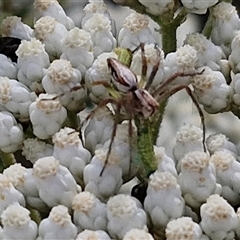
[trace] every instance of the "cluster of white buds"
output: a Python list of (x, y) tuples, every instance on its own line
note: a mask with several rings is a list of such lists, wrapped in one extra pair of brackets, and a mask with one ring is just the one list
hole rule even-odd
[(17, 76), (18, 80), (28, 87), (31, 91), (38, 93), (38, 92), (42, 92), (43, 90), (41, 83), (42, 79), (45, 74), (44, 69), (49, 67), (50, 63), (49, 57), (46, 51), (45, 50), (45, 46), (38, 40), (34, 38), (30, 39), (32, 40), (26, 41), (28, 40), (23, 40), (19, 46), (17, 51), (16, 52), (16, 53), (18, 57), (18, 64), (19, 70)]
[(216, 194), (215, 195), (211, 195), (207, 200), (201, 207), (200, 211), (201, 219), (200, 225), (203, 230), (210, 238), (211, 239), (217, 239), (221, 240), (226, 239), (234, 239), (234, 235), (235, 235), (234, 231), (238, 227), (238, 222), (237, 215), (232, 207), (225, 199), (220, 196)]
[(215, 168), (210, 160), (210, 158), (206, 153), (198, 151), (193, 151), (188, 153), (182, 158), (181, 163), (181, 171), (179, 175), (179, 183), (186, 203), (192, 208), (200, 208), (201, 204), (205, 202), (208, 197), (213, 194), (221, 194), (222, 190), (221, 185), (217, 183), (216, 178)]
[(1, 32), (3, 37), (10, 36), (22, 39), (29, 40), (33, 37), (33, 30), (27, 25), (22, 22), (20, 17), (14, 16), (9, 16), (4, 19), (1, 24)]
[(144, 202), (144, 208), (149, 215), (154, 229), (155, 234), (161, 236), (163, 233), (166, 226), (171, 219), (175, 219), (180, 217), (183, 215), (185, 207), (185, 202), (181, 195), (181, 191), (180, 186), (177, 181), (177, 178), (173, 176), (170, 172), (159, 172), (157, 171), (151, 175), (149, 180), (149, 184), (147, 190), (147, 195)]
[(229, 55), (231, 42), (233, 39), (236, 31), (240, 29), (240, 20), (237, 13), (236, 8), (229, 3), (225, 2), (222, 2), (218, 4), (213, 8), (213, 13), (212, 20), (213, 28), (211, 34), (211, 38), (214, 44), (219, 45), (217, 46), (223, 47), (222, 48), (226, 55)]
[(40, 197), (38, 188), (37, 188), (35, 179), (32, 177), (33, 169), (26, 168), (22, 166), (20, 165), (22, 164), (16, 164), (12, 165), (3, 171), (3, 175), (6, 176), (16, 189), (22, 193), (25, 197), (27, 203), (32, 207), (36, 209), (41, 210), (45, 209), (47, 206)]
[(20, 124), (19, 123), (18, 125), (16, 120), (12, 114), (6, 111), (1, 111), (0, 114), (0, 130), (1, 134), (0, 147), (1, 151), (6, 152), (4, 153), (9, 153), (17, 151), (20, 147), (24, 139), (24, 135), (23, 130)]
[(33, 131), (36, 136), (41, 139), (46, 139), (53, 136), (61, 127), (67, 116), (67, 111), (61, 104), (58, 98), (56, 98), (56, 95), (46, 94), (40, 94), (36, 101), (32, 103), (29, 107), (30, 119), (33, 125)]
[(73, 20), (69, 17), (66, 14), (64, 10), (61, 6), (57, 0), (51, 0), (47, 1), (43, 0), (35, 0), (34, 5), (34, 7), (36, 11), (36, 19), (38, 19), (41, 17), (46, 16), (50, 16), (56, 19), (57, 21), (58, 22), (62, 24), (69, 30), (73, 28), (74, 26)]
[(149, 27), (149, 19), (147, 16), (140, 14), (133, 12), (135, 13), (132, 13), (126, 18), (123, 26), (120, 30), (118, 36), (118, 46), (132, 50), (133, 50), (141, 44), (139, 43), (146, 43), (150, 44), (152, 43), (156, 43), (156, 41), (154, 38), (150, 28)]
[(48, 218), (43, 219), (39, 225), (38, 236), (37, 240), (52, 239), (67, 239), (72, 240), (76, 238), (77, 234), (77, 227), (72, 223), (70, 213), (69, 215), (68, 209), (66, 206), (62, 205), (55, 205), (57, 206), (53, 207), (48, 217)]
[(60, 164), (68, 168), (78, 183), (83, 185), (82, 181), (83, 177), (83, 171), (85, 167), (90, 161), (91, 156), (88, 150), (83, 147), (81, 141), (79, 137), (79, 133), (77, 132), (73, 129), (65, 127), (66, 128), (62, 129), (54, 135), (52, 140), (54, 145), (53, 152), (53, 156), (57, 159), (59, 160)]
[(36, 94), (34, 92), (30, 92), (30, 90), (22, 83), (14, 79), (10, 79), (6, 77), (0, 77), (0, 105), (1, 109), (8, 111), (14, 115), (15, 117), (21, 121), (26, 121), (29, 117), (29, 108), (30, 106), (36, 98)]
[[(86, 239), (160, 240), (231, 240), (240, 238), (240, 149), (231, 137), (211, 129), (207, 132), (209, 119), (203, 109), (208, 113), (230, 112), (240, 117), (240, 19), (233, 5), (224, 1), (214, 0), (113, 0), (117, 4), (127, 6), (133, 9), (125, 19), (119, 29), (115, 29), (115, 23), (108, 6), (103, 0), (89, 0), (76, 24), (66, 13), (57, 0), (34, 0), (35, 7), (33, 29), (23, 22), (19, 16), (8, 16), (1, 22), (0, 58), (0, 239), (24, 239), (35, 240), (59, 239), (80, 240)], [(203, 128), (187, 123), (175, 133), (176, 140), (174, 145), (166, 143), (163, 147), (157, 139), (167, 99), (182, 89), (187, 91), (199, 113)], [(177, 38), (173, 41), (177, 28), (186, 20), (189, 13), (202, 14), (209, 12), (209, 19), (202, 33), (189, 33), (181, 46), (175, 48)], [(160, 26), (159, 30), (153, 29), (151, 19)], [(166, 139), (172, 137), (173, 127), (167, 134)], [(163, 40), (155, 38), (158, 33), (163, 35)], [(179, 101), (173, 111), (182, 105)]]
[(32, 221), (30, 217), (30, 211), (22, 206), (16, 203), (9, 206), (4, 210), (1, 216), (1, 221), (3, 228), (0, 234), (2, 239), (10, 239), (17, 240), (21, 236), (22, 240), (23, 239), (35, 240), (37, 236), (38, 232), (38, 228), (36, 222)]
[(0, 59), (1, 63), (0, 68), (0, 76), (5, 77), (7, 77), (11, 79), (16, 79), (17, 77), (17, 73), (16, 64), (15, 64), (6, 56), (2, 54), (0, 54)]

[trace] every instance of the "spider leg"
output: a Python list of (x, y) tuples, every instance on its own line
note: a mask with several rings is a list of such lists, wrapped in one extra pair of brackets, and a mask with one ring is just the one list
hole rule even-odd
[(142, 70), (141, 75), (142, 77), (141, 82), (142, 80), (145, 84), (145, 82), (147, 71), (147, 61), (145, 53), (145, 49), (144, 48), (145, 44), (143, 43), (142, 42), (139, 46), (141, 50), (142, 66)]
[(88, 120), (94, 116), (98, 110), (99, 109), (103, 107), (104, 107), (109, 103), (117, 105), (118, 103), (119, 102), (115, 99), (111, 98), (107, 98), (107, 99), (102, 100), (95, 109), (94, 109), (89, 113), (84, 121), (84, 122)]
[(155, 65), (153, 66), (152, 71), (146, 84), (145, 89), (148, 90), (151, 86), (154, 79), (159, 68), (161, 59), (161, 53), (157, 45), (158, 44), (155, 44), (155, 48), (157, 52), (157, 61)]
[(160, 96), (160, 98), (165, 99), (171, 96), (177, 92), (183, 89), (185, 89), (188, 94), (191, 98), (193, 102), (196, 107), (198, 112), (201, 119), (201, 122), (203, 130), (203, 141), (202, 139), (203, 149), (205, 153), (206, 151), (205, 140), (206, 136), (205, 136), (206, 131), (205, 118), (202, 110), (199, 104), (193, 94), (191, 89), (190, 89), (188, 85), (179, 85), (173, 88), (169, 91), (167, 91)]
[(202, 72), (193, 71), (191, 72), (178, 72), (174, 74), (170, 77), (161, 83), (153, 93), (153, 97), (156, 97), (162, 94), (162, 92), (165, 92), (166, 87), (171, 83), (178, 77), (184, 77), (191, 76), (189, 77), (202, 74), (204, 70), (200, 71)]
[(105, 81), (97, 80), (99, 81), (94, 81), (92, 85), (102, 85), (106, 88), (110, 88), (111, 86), (111, 84)]
[(100, 173), (100, 175), (101, 177), (103, 173), (106, 166), (108, 162), (109, 157), (111, 153), (113, 143), (115, 135), (116, 135), (117, 127), (118, 124), (117, 117), (120, 113), (121, 105), (120, 103), (115, 100), (114, 100), (117, 107), (116, 112), (116, 118), (114, 119), (114, 123), (112, 132), (110, 140), (110, 142), (107, 153), (105, 161), (102, 169)]
[(133, 162), (133, 140), (132, 142), (133, 138), (132, 140), (133, 134), (133, 128), (132, 123), (133, 117), (133, 113), (131, 110), (129, 113), (129, 121), (128, 132), (129, 148), (130, 157), (129, 170), (129, 174), (131, 173), (131, 169)]

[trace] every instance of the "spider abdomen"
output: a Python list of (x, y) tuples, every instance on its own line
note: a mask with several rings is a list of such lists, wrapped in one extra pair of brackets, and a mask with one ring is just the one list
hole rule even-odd
[(137, 87), (138, 84), (136, 75), (126, 66), (119, 62), (117, 59), (113, 58), (108, 58), (107, 61), (109, 69), (110, 69), (112, 78), (111, 77), (112, 82), (117, 89), (118, 90), (124, 93), (129, 92), (127, 91), (132, 91), (136, 90), (138, 86)]

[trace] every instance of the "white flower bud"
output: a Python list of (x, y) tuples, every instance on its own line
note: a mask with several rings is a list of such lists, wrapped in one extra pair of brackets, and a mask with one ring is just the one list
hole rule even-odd
[(49, 58), (52, 60), (56, 58), (59, 58), (62, 53), (63, 49), (63, 40), (68, 32), (65, 26), (61, 23), (57, 22), (55, 18), (48, 16), (40, 18), (34, 25), (35, 30), (34, 31), (35, 37), (44, 43), (46, 51), (49, 55)]
[(175, 163), (173, 159), (166, 155), (165, 150), (163, 147), (160, 147), (154, 146), (154, 151), (156, 159), (158, 163), (158, 172), (169, 172), (176, 177), (177, 177), (177, 172), (175, 167)]
[(61, 126), (67, 117), (67, 111), (61, 104), (58, 98), (56, 98), (56, 95), (44, 94), (40, 94), (36, 101), (31, 104), (29, 108), (30, 118), (31, 122), (33, 126), (33, 132), (38, 138), (42, 139), (46, 139), (53, 136), (56, 132), (58, 132), (61, 127)]
[(144, 202), (144, 207), (145, 211), (149, 214), (154, 229), (153, 231), (158, 235), (163, 234), (165, 228), (168, 222), (172, 219), (174, 219), (182, 216), (184, 212), (185, 205), (184, 200), (181, 195), (181, 190), (176, 178), (171, 173), (167, 172), (159, 172), (157, 171), (151, 175), (150, 174), (149, 182), (147, 190), (147, 195)]
[(60, 58), (63, 59), (69, 60), (74, 68), (76, 68), (81, 72), (82, 76), (84, 76), (87, 69), (91, 67), (94, 59), (93, 50), (93, 44), (91, 38), (91, 34), (88, 32), (84, 30), (75, 27), (69, 31), (63, 40), (63, 53)]
[(234, 210), (230, 204), (223, 198), (216, 194), (212, 195), (208, 198), (206, 203), (202, 205), (200, 210), (201, 220), (200, 225), (202, 229), (206, 234), (208, 236), (212, 239), (224, 240), (225, 239), (234, 239), (235, 234), (234, 231), (237, 227), (238, 225), (238, 221), (237, 216)]
[(238, 226), (235, 231), (236, 231), (236, 236), (237, 234), (236, 239), (237, 237), (240, 238), (240, 227), (239, 229), (240, 223), (240, 207), (238, 207), (236, 214), (237, 214), (238, 222)]
[(220, 71), (220, 62), (224, 57), (225, 59), (225, 55), (223, 51), (220, 47), (215, 45), (208, 39), (202, 34), (198, 33), (190, 33), (192, 34), (188, 34), (184, 42), (185, 44), (189, 44), (197, 50), (197, 57), (196, 68), (200, 67), (207, 66), (211, 68), (212, 70), (216, 71)]
[[(159, 48), (159, 53), (155, 44), (145, 44), (144, 47), (144, 52), (146, 59), (147, 64), (147, 68), (146, 79), (143, 80), (147, 81), (148, 80), (154, 67), (156, 63), (160, 60), (160, 65), (152, 84), (151, 83), (151, 88), (155, 88), (157, 86), (162, 82), (163, 78), (164, 58), (164, 52), (160, 49)], [(133, 56), (131, 64), (131, 69), (136, 75), (141, 76), (142, 72), (142, 52), (140, 48), (138, 51), (133, 54)]]
[(111, 31), (111, 23), (109, 19), (102, 14), (96, 13), (90, 18), (89, 18), (83, 26), (83, 30), (90, 32), (90, 33), (92, 37), (93, 47), (93, 51), (95, 58), (99, 56), (101, 54), (107, 52), (111, 52), (116, 46), (116, 40), (113, 35)]
[(104, 0), (89, 0), (89, 3), (84, 7), (83, 11), (85, 15), (84, 16), (81, 21), (81, 26), (85, 26), (84, 25), (88, 19), (89, 19), (96, 13), (102, 14), (106, 17), (111, 21), (112, 31), (113, 29), (115, 34), (115, 23), (113, 19), (112, 19), (108, 10), (108, 6), (102, 1)]
[(101, 230), (94, 231), (90, 230), (86, 230), (88, 229), (85, 230), (78, 234), (76, 240), (87, 240), (91, 239), (98, 240), (111, 240), (111, 239), (107, 233)]
[(236, 205), (240, 203), (240, 187), (239, 183), (240, 179), (240, 164), (229, 151), (217, 151), (211, 156), (210, 160), (214, 165), (216, 170), (217, 182), (221, 184), (222, 186), (222, 193), (221, 195), (229, 202), (233, 205)]
[(17, 68), (15, 63), (13, 63), (11, 59), (6, 56), (2, 54), (0, 54), (0, 63), (1, 61), (0, 70), (0, 76), (5, 77), (7, 77), (11, 79), (16, 79), (17, 77)]
[(134, 198), (128, 195), (120, 194), (108, 199), (107, 206), (108, 228), (109, 235), (113, 238), (118, 238), (122, 239), (126, 233), (130, 230), (134, 228), (141, 229), (147, 229), (146, 225), (147, 223), (147, 217), (145, 212), (142, 208), (140, 203)]
[(0, 141), (0, 150), (6, 153), (11, 153), (16, 151), (21, 148), (21, 145), (24, 139), (24, 135), (22, 127), (19, 123), (18, 125), (16, 120), (12, 114), (6, 111), (1, 111), (0, 114), (0, 130), (1, 134)]
[(44, 16), (50, 16), (54, 18), (60, 23), (64, 25), (68, 30), (72, 29), (74, 27), (74, 23), (72, 19), (70, 17), (66, 16), (66, 14), (62, 7), (60, 5), (57, 0), (35, 0), (34, 5), (35, 11), (36, 9), (36, 14), (35, 14), (37, 19)]
[(33, 37), (33, 30), (27, 25), (21, 22), (21, 18), (16, 16), (9, 16), (2, 20), (1, 29), (1, 33), (4, 38), (6, 36), (29, 40)]
[[(117, 125), (117, 128), (115, 136), (112, 145), (112, 151), (113, 149), (115, 155), (117, 155), (120, 160), (119, 164), (122, 170), (122, 177), (124, 181), (124, 182), (128, 181), (133, 178), (136, 174), (136, 170), (134, 167), (134, 163), (130, 162), (133, 161), (136, 156), (135, 145), (136, 147), (136, 132), (134, 128), (131, 136), (131, 140), (129, 137), (129, 122), (124, 122), (122, 123)], [(103, 148), (107, 149), (108, 151), (110, 143), (110, 139), (104, 144)]]
[(229, 56), (229, 63), (231, 67), (232, 70), (233, 68), (233, 72), (237, 73), (240, 72), (240, 31), (236, 31), (235, 35), (231, 43), (231, 52)]
[(60, 164), (66, 167), (67, 167), (74, 177), (77, 182), (77, 183), (81, 184), (83, 181), (83, 170), (84, 168), (90, 161), (91, 156), (88, 150), (85, 149), (82, 145), (82, 143), (79, 137), (79, 132), (78, 132), (73, 129), (65, 127), (66, 128), (62, 129), (54, 135), (52, 140), (54, 145), (53, 154), (54, 157), (59, 160)]
[[(233, 91), (232, 87), (227, 84), (224, 76), (221, 72), (217, 71), (212, 71), (209, 67), (205, 67), (203, 73), (201, 74), (196, 75), (191, 78), (191, 82), (193, 86), (194, 90), (194, 95), (198, 101), (200, 103), (204, 105), (204, 108), (207, 112), (212, 113), (217, 113), (223, 111), (227, 111), (227, 110), (230, 106), (231, 100), (232, 94), (233, 96)], [(197, 71), (201, 71), (200, 69)]]
[(18, 63), (19, 70), (17, 76), (18, 76), (18, 80), (31, 89), (31, 91), (38, 92), (43, 92), (43, 89), (41, 83), (42, 79), (45, 74), (44, 69), (49, 67), (50, 63), (49, 56), (45, 50), (44, 45), (38, 40), (34, 38), (33, 38), (29, 41), (23, 40), (19, 46), (16, 52), (16, 54), (18, 57), (17, 63)]
[(213, 194), (221, 194), (222, 189), (220, 184), (216, 184), (216, 175), (214, 166), (212, 162), (210, 162), (210, 157), (204, 152), (197, 151), (193, 151), (188, 153), (182, 158), (181, 163), (181, 171), (179, 175), (179, 183), (181, 187), (183, 197), (184, 197), (186, 204), (193, 208), (198, 208), (201, 204), (205, 202), (208, 197)]
[(207, 147), (208, 150), (211, 155), (215, 153), (217, 151), (228, 151), (232, 153), (234, 157), (238, 157), (239, 153), (239, 147), (230, 141), (229, 140), (224, 134), (220, 133), (215, 133), (217, 134), (212, 134), (206, 139), (206, 143)]
[(118, 192), (123, 183), (122, 176), (122, 170), (120, 166), (121, 160), (120, 155), (115, 152), (113, 148), (109, 157), (108, 162), (101, 176), (99, 175), (103, 169), (104, 163), (105, 163), (108, 149), (96, 149), (95, 154), (90, 163), (84, 169), (84, 173), (85, 191), (88, 191), (94, 194), (98, 198), (102, 201), (105, 201), (111, 196)]
[(64, 239), (73, 240), (76, 238), (77, 234), (77, 227), (72, 223), (70, 213), (69, 215), (68, 208), (63, 205), (59, 205), (54, 207), (53, 207), (48, 217), (42, 220), (39, 225), (39, 234), (38, 238), (39, 240), (56, 239)]
[(188, 240), (192, 239), (197, 240), (206, 240), (209, 238), (204, 238), (204, 236), (202, 232), (202, 230), (198, 224), (193, 221), (190, 217), (180, 217), (180, 218), (172, 220), (167, 224), (166, 232), (166, 236), (167, 240)]
[(107, 62), (107, 58), (114, 57), (112, 58), (117, 58), (117, 56), (115, 53), (111, 52), (112, 53), (104, 53), (98, 56), (96, 60), (93, 63), (92, 67), (87, 70), (85, 76), (85, 84), (89, 91), (89, 96), (94, 103), (99, 103), (102, 99), (107, 98), (109, 95), (108, 90), (101, 84), (94, 85), (95, 80), (96, 81), (104, 81), (102, 82), (110, 83), (111, 77), (110, 71), (108, 69)]
[[(70, 111), (77, 111), (81, 110), (84, 106), (84, 100), (86, 93), (85, 89), (81, 85), (82, 76), (81, 72), (77, 69), (73, 68), (70, 61), (62, 59), (58, 59), (53, 61), (47, 70), (45, 76), (42, 80), (42, 84), (45, 91), (50, 94), (58, 94), (62, 105)], [(76, 90), (71, 90), (76, 87)]]
[[(90, 118), (89, 122), (84, 131), (85, 145), (86, 148), (93, 154), (96, 149), (103, 147), (104, 144), (110, 139), (112, 132), (114, 123), (113, 116), (111, 112), (108, 108), (99, 108), (92, 118)], [(85, 121), (85, 119), (82, 120)]]
[(28, 169), (24, 167), (19, 164), (14, 164), (7, 168), (3, 171), (4, 176), (5, 176), (11, 181), (15, 188), (19, 191), (24, 195), (27, 202), (30, 206), (37, 209), (42, 210), (47, 207), (45, 203), (41, 200), (39, 196), (39, 192), (36, 186), (36, 182), (34, 177), (32, 175), (32, 168), (28, 168)]
[(160, 1), (162, 0), (154, 0), (150, 1), (146, 0), (139, 0), (140, 3), (146, 7), (146, 11), (151, 14), (158, 16), (160, 16), (165, 13), (173, 10), (175, 6), (174, 0)]
[(5, 175), (1, 174), (0, 175), (0, 191), (1, 195), (0, 202), (0, 216), (4, 210), (10, 205), (15, 203), (19, 203), (20, 205), (25, 206), (25, 200), (23, 195), (20, 191), (16, 190), (11, 182)]
[(73, 198), (72, 206), (73, 212), (73, 221), (74, 223), (77, 227), (79, 232), (83, 231), (84, 229), (93, 230), (102, 230), (107, 231), (107, 217), (106, 204), (103, 203), (92, 194), (93, 193), (87, 192), (82, 192), (78, 194)]
[(234, 91), (232, 98), (233, 98), (234, 103), (238, 106), (240, 106), (240, 73), (238, 73), (232, 77), (232, 80), (231, 85)]
[(123, 240), (154, 240), (154, 239), (151, 234), (150, 234), (144, 230), (142, 229), (132, 229), (130, 230), (124, 235)]
[(81, 191), (80, 186), (78, 186), (75, 180), (67, 168), (59, 164), (59, 161), (53, 157), (45, 157), (37, 160), (33, 167), (33, 175), (36, 179), (36, 184), (39, 191), (39, 196), (50, 208), (59, 204), (62, 204), (70, 209), (73, 198), (77, 193)]
[(50, 144), (46, 144), (48, 143), (38, 140), (40, 139), (34, 138), (28, 138), (23, 141), (22, 151), (22, 155), (25, 156), (26, 159), (30, 161), (34, 164), (35, 163), (37, 159), (48, 156), (51, 156), (53, 153), (53, 146)]
[(17, 118), (21, 121), (28, 120), (29, 116), (29, 107), (32, 102), (36, 99), (36, 95), (34, 92), (30, 92), (30, 91), (24, 84), (19, 82), (19, 81), (5, 77), (0, 77), (0, 105), (10, 112)]
[(181, 161), (182, 157), (187, 153), (193, 151), (199, 151), (203, 150), (203, 142), (202, 144), (203, 137), (203, 133), (202, 129), (191, 124), (186, 124), (181, 127), (177, 133), (176, 140), (176, 142), (173, 148), (173, 152), (174, 160), (175, 160), (177, 164), (177, 168), (178, 172), (180, 171)]
[(122, 28), (120, 30), (118, 36), (118, 43), (120, 47), (128, 49), (133, 50), (141, 44), (139, 43), (145, 43), (147, 44), (156, 43), (156, 42), (150, 29), (148, 26), (149, 24), (149, 18), (145, 15), (143, 15), (135, 12), (133, 13), (132, 13), (127, 17), (126, 18)]
[(217, 0), (207, 0), (209, 1), (201, 0), (181, 0), (182, 3), (184, 7), (186, 7), (189, 12), (199, 14), (205, 14), (207, 12), (208, 8), (214, 5), (219, 1)]
[(35, 240), (37, 236), (38, 230), (37, 223), (30, 219), (30, 211), (17, 203), (12, 205), (11, 205), (7, 208), (3, 212), (1, 216), (1, 222), (3, 226), (3, 231), (2, 233), (3, 239), (8, 239), (17, 240), (20, 238), (22, 239)]
[[(164, 63), (164, 79), (168, 79), (170, 77), (175, 73), (182, 72), (190, 73), (194, 71), (195, 71), (195, 67), (198, 59), (197, 56), (197, 50), (193, 47), (187, 44), (182, 47), (178, 48), (176, 52), (169, 53), (166, 57)], [(190, 83), (190, 79), (189, 75), (184, 77), (178, 77), (170, 84), (175, 85), (179, 85), (177, 84), (183, 85), (187, 85)]]
[(214, 44), (221, 46), (227, 56), (230, 52), (230, 45), (234, 36), (236, 30), (240, 30), (240, 20), (237, 13), (236, 9), (231, 3), (223, 2), (218, 3), (213, 9), (212, 14), (212, 25), (211, 40), (212, 40)]

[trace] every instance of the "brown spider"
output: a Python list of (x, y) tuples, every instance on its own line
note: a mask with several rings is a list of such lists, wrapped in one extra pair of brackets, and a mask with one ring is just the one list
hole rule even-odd
[[(203, 113), (198, 103), (194, 97), (191, 90), (188, 85), (179, 85), (175, 86), (170, 84), (178, 77), (193, 76), (197, 74), (201, 74), (203, 72), (177, 72), (169, 78), (165, 80), (150, 94), (149, 90), (160, 65), (160, 51), (156, 44), (155, 46), (158, 57), (157, 61), (153, 68), (149, 78), (144, 87), (140, 87), (137, 78), (134, 72), (115, 58), (108, 58), (107, 63), (111, 73), (111, 82), (110, 84), (103, 81), (97, 81), (93, 84), (101, 84), (107, 88), (113, 90), (109, 93), (113, 96), (103, 100), (99, 104), (87, 117), (88, 120), (94, 115), (99, 108), (106, 106), (106, 104), (110, 103), (116, 106), (115, 111), (116, 118), (114, 124), (109, 146), (107, 153), (105, 162), (100, 175), (101, 176), (108, 162), (117, 128), (118, 121), (118, 117), (123, 110), (125, 112), (129, 120), (129, 130), (128, 130), (130, 146), (130, 152), (131, 150), (131, 139), (133, 132), (132, 120), (138, 118), (142, 118), (146, 119), (152, 116), (157, 110), (160, 102), (168, 98), (180, 90), (185, 89), (191, 98), (199, 113), (203, 128), (203, 147), (205, 152), (205, 126)], [(142, 42), (139, 47), (135, 51), (141, 48), (142, 64), (142, 78), (145, 79), (147, 70), (147, 62), (144, 50), (144, 45)]]

